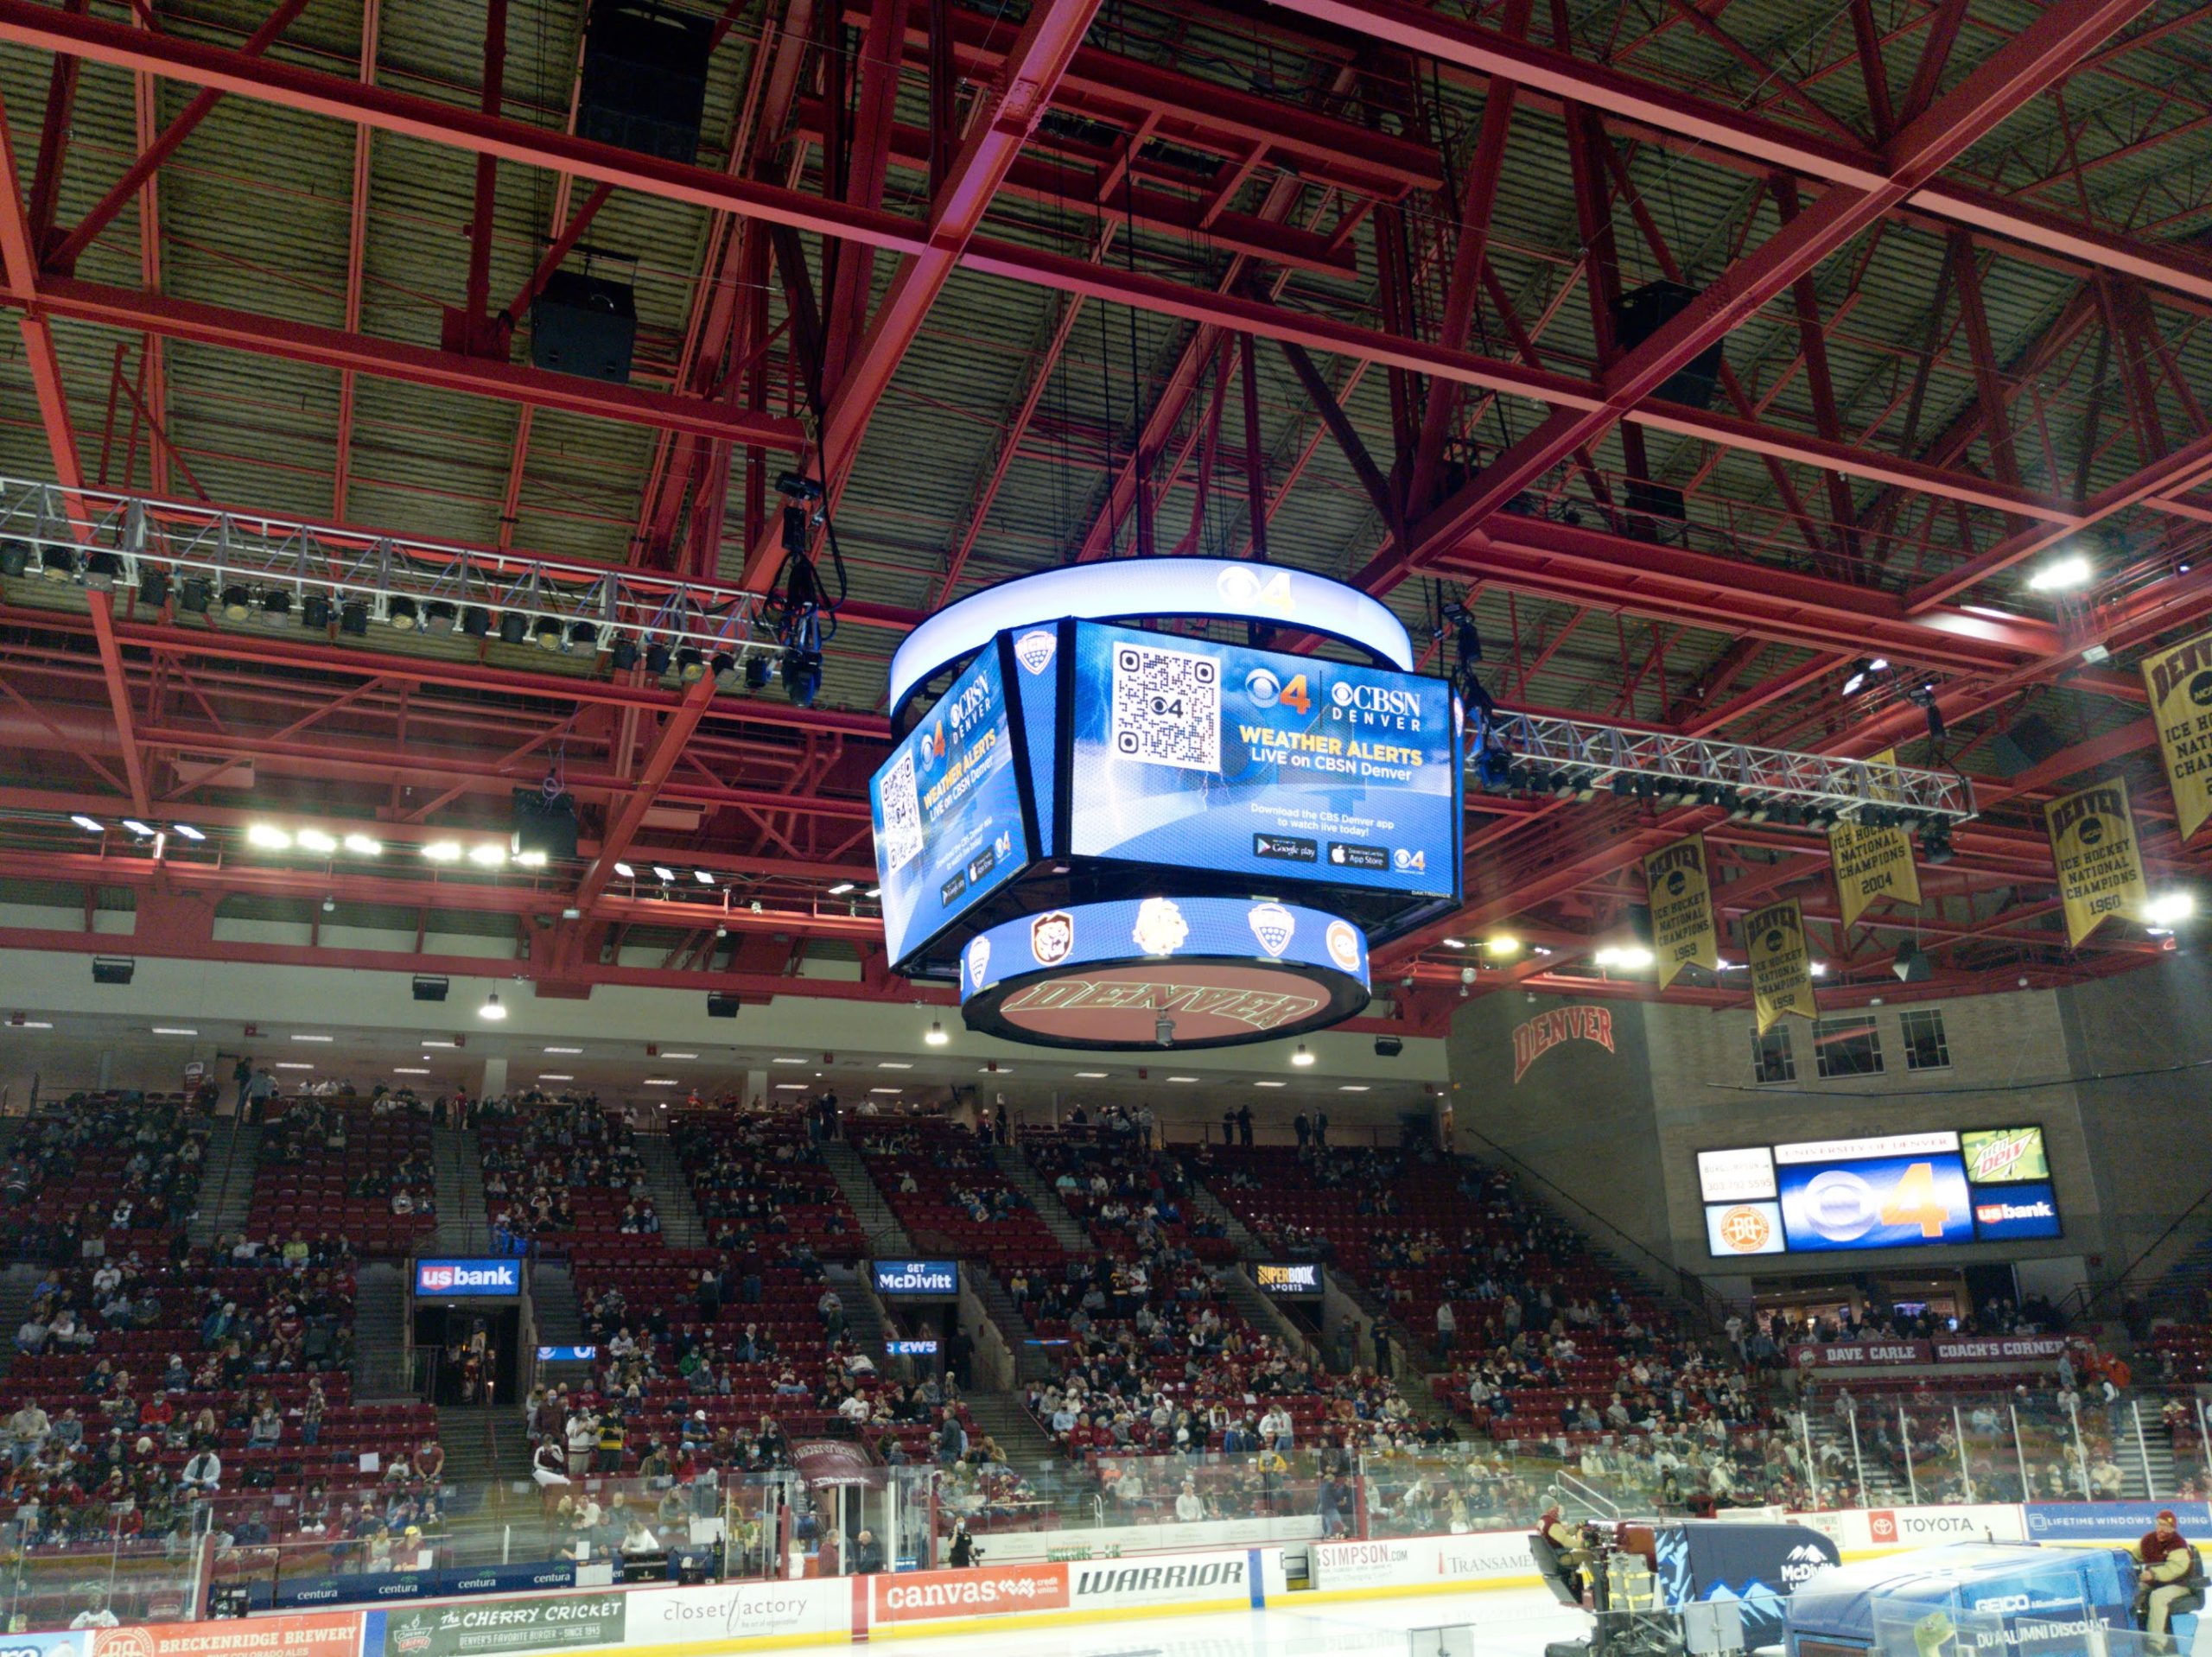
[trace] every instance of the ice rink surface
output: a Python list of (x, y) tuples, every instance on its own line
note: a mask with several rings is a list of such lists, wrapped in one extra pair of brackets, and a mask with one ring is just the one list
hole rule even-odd
[[(1588, 1616), (1560, 1607), (1541, 1589), (1447, 1592), (1432, 1596), (1318, 1602), (1307, 1609), (1295, 1594), (1266, 1609), (1186, 1617), (1140, 1616), (1123, 1621), (981, 1635), (896, 1639), (874, 1642), (905, 1657), (1435, 1657), (1440, 1648), (1453, 1657), (1540, 1657), (1546, 1643), (1576, 1637), (1588, 1631)], [(1412, 1633), (1449, 1627), (1449, 1637), (1421, 1639), (1417, 1651)]]

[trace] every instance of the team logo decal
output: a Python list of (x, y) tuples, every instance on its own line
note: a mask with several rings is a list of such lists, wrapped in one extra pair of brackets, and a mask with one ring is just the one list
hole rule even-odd
[(1268, 903), (1254, 908), (1248, 917), (1250, 927), (1262, 946), (1271, 957), (1280, 958), (1290, 943), (1295, 929), (1295, 917), (1280, 904)]
[(970, 942), (966, 952), (966, 964), (971, 982), (971, 990), (979, 991), (983, 987), (990, 957), (991, 948), (988, 937), (979, 934)]
[(1325, 935), (1326, 947), (1331, 958), (1340, 968), (1348, 973), (1357, 972), (1359, 958), (1359, 939), (1356, 929), (1347, 922), (1338, 920), (1331, 924)]
[(1728, 1247), (1742, 1253), (1758, 1253), (1766, 1248), (1771, 1235), (1770, 1222), (1757, 1208), (1738, 1205), (1722, 1215), (1719, 1228), (1721, 1239)]
[(1145, 899), (1139, 907), (1132, 933), (1134, 942), (1146, 955), (1170, 955), (1181, 947), (1188, 935), (1188, 924), (1178, 906), (1173, 901), (1160, 897)]
[(1072, 918), (1066, 911), (1053, 911), (1037, 917), (1031, 924), (1030, 935), (1033, 956), (1039, 965), (1049, 967), (1058, 964), (1067, 958), (1072, 949), (1074, 929)]
[(1015, 641), (1014, 650), (1018, 661), (1025, 670), (1033, 675), (1041, 673), (1052, 659), (1057, 649), (1057, 634), (1050, 630), (1038, 629), (1023, 635)]

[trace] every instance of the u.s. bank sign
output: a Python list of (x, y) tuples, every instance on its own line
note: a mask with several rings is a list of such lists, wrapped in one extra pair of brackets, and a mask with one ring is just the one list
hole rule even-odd
[(439, 1298), (519, 1296), (520, 1287), (520, 1262), (512, 1259), (419, 1259), (416, 1267), (415, 1288), (416, 1296)]

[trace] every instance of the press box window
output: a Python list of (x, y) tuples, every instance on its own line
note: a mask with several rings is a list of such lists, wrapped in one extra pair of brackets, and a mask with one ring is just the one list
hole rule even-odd
[(1776, 1026), (1762, 1035), (1754, 1032), (1752, 1040), (1755, 1080), (1760, 1083), (1788, 1082), (1796, 1080), (1796, 1069), (1789, 1025), (1785, 1023)]
[(1819, 1076), (1824, 1079), (1882, 1074), (1884, 1064), (1875, 1020), (1870, 1016), (1817, 1019), (1814, 1027)]
[(1908, 1070), (1915, 1071), (1950, 1068), (1943, 1014), (1939, 1008), (1908, 1009), (1902, 1013), (1901, 1032)]

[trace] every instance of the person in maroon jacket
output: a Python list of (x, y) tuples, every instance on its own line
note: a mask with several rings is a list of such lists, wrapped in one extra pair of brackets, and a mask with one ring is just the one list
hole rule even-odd
[(2155, 1650), (2171, 1650), (2167, 1631), (2172, 1617), (2202, 1605), (2202, 1569), (2194, 1549), (2179, 1533), (2176, 1515), (2171, 1509), (2162, 1509), (2156, 1516), (2153, 1529), (2141, 1538), (2134, 1550), (2141, 1562), (2136, 1610)]

